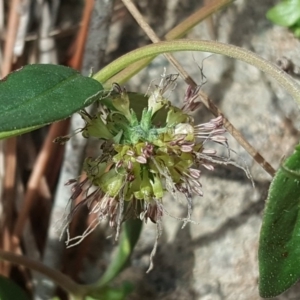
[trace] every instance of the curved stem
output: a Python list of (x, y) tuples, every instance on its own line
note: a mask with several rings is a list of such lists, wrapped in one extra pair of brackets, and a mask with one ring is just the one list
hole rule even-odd
[(278, 81), (280, 85), (286, 89), (294, 98), (300, 106), (300, 85), (295, 82), (290, 76), (274, 64), (260, 57), (251, 51), (235, 46), (214, 41), (196, 40), (177, 40), (175, 41), (171, 41), (161, 42), (145, 46), (130, 52), (122, 56), (108, 65), (100, 71), (94, 75), (94, 78), (100, 82), (104, 83), (111, 77), (129, 65), (144, 58), (150, 57), (152, 56), (169, 52), (188, 51), (199, 51), (225, 55), (245, 62), (254, 66), (266, 73)]
[(82, 299), (87, 292), (87, 287), (78, 284), (65, 275), (58, 271), (50, 268), (39, 262), (28, 258), (27, 257), (0, 250), (0, 259), (2, 259), (11, 262), (11, 263), (21, 265), (31, 269), (32, 270), (39, 272), (47, 276), (68, 293), (69, 293), (76, 299)]
[(38, 261), (33, 260), (24, 256), (5, 251), (0, 249), (0, 259), (5, 260), (17, 265), (21, 265), (38, 272), (41, 273), (49, 278), (68, 293), (72, 300), (80, 300), (85, 299), (85, 296), (93, 296), (97, 298), (99, 295), (104, 296), (108, 289), (108, 285), (124, 268), (128, 262), (135, 246), (139, 238), (143, 223), (137, 219), (129, 220), (125, 222), (118, 249), (113, 261), (101, 278), (97, 283), (84, 285), (78, 284), (70, 278), (57, 270), (50, 268)]

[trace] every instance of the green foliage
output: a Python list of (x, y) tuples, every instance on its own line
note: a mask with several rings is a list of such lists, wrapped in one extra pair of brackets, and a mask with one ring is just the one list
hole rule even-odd
[(298, 145), (295, 152), (290, 156), (280, 168), (276, 174), (271, 184), (264, 214), (262, 227), (260, 235), (259, 256), (259, 270), (260, 274), (259, 287), (261, 297), (274, 297), (280, 294), (292, 286), (300, 277), (300, 203), (300, 145)]
[(99, 93), (102, 89), (102, 85), (97, 81), (91, 78), (82, 76), (79, 72), (67, 67), (56, 65), (44, 65), (29, 65), (8, 75), (0, 81), (0, 106), (1, 110), (0, 129), (0, 138), (5, 138), (10, 136), (17, 135), (33, 130), (48, 124), (68, 117), (82, 108), (90, 104), (97, 99)]
[(300, 0), (284, 0), (269, 10), (266, 15), (269, 20), (278, 25), (290, 28), (294, 33), (297, 37), (300, 37)]
[(21, 288), (16, 284), (12, 281), (5, 277), (0, 276), (0, 300), (10, 300), (14, 299), (23, 300), (28, 300), (29, 298)]

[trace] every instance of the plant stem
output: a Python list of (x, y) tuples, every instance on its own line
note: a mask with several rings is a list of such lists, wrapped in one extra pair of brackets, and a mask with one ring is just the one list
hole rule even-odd
[(132, 51), (122, 56), (108, 65), (100, 71), (94, 75), (94, 78), (100, 82), (104, 83), (111, 77), (122, 70), (129, 65), (144, 58), (153, 56), (169, 52), (188, 51), (199, 51), (225, 55), (245, 62), (254, 66), (274, 78), (284, 88), (291, 94), (300, 106), (300, 86), (285, 72), (274, 64), (260, 57), (251, 51), (235, 46), (214, 41), (196, 40), (178, 40), (174, 41), (169, 41), (148, 45)]
[(76, 299), (81, 299), (86, 295), (88, 287), (83, 286), (76, 283), (71, 279), (65, 275), (58, 271), (50, 268), (39, 262), (28, 258), (24, 256), (13, 254), (13, 253), (0, 250), (0, 259), (2, 259), (11, 262), (11, 263), (24, 266), (30, 269), (41, 273), (48, 277), (67, 292), (72, 295)]

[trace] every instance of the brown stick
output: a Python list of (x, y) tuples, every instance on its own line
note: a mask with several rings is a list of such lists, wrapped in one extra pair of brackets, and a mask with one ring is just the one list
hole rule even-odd
[[(12, 246), (10, 239), (10, 235), (12, 228), (12, 221), (14, 205), (15, 204), (14, 197), (15, 180), (16, 166), (16, 138), (11, 138), (6, 141), (5, 160), (5, 175), (4, 186), (3, 199), (5, 220), (2, 239), (3, 237), (3, 249), (10, 251)], [(19, 15), (18, 10), (20, 7), (20, 0), (12, 0), (11, 3), (8, 22), (7, 37), (5, 44), (4, 50), (3, 61), (1, 72), (2, 77), (6, 76), (11, 70), (13, 61), (13, 50), (18, 28), (19, 20)], [(11, 266), (7, 263), (3, 263), (5, 264), (0, 265), (0, 272), (4, 275), (8, 275)]]
[(25, 223), (32, 206), (33, 202), (37, 197), (40, 181), (49, 165), (50, 159), (55, 149), (58, 145), (53, 143), (53, 141), (56, 137), (60, 135), (63, 127), (61, 123), (67, 121), (63, 121), (52, 124), (46, 139), (40, 152), (37, 158), (32, 172), (28, 181), (27, 188), (22, 207), (14, 228), (14, 236), (19, 240), (21, 236), (23, 229)]
[(75, 52), (70, 60), (69, 59), (68, 65), (73, 68), (79, 70), (81, 70), (83, 57), (84, 50), (87, 37), (90, 20), (94, 5), (94, 0), (85, 0), (85, 5), (81, 23), (81, 26), (79, 31), (77, 37), (75, 44)]

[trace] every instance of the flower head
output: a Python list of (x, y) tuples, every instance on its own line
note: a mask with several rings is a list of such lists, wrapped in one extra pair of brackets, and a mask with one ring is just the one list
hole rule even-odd
[(183, 225), (190, 221), (193, 207), (193, 195), (203, 196), (202, 186), (200, 181), (202, 169), (213, 170), (215, 164), (225, 160), (218, 157), (215, 150), (206, 148), (206, 142), (210, 141), (224, 145), (228, 148), (221, 116), (213, 119), (206, 123), (197, 125), (189, 112), (194, 110), (200, 105), (195, 100), (198, 89), (188, 88), (182, 108), (174, 107), (165, 96), (166, 91), (175, 84), (177, 76), (173, 75), (163, 77), (161, 82), (148, 97), (140, 97), (139, 102), (145, 104), (141, 114), (130, 106), (130, 96), (126, 91), (116, 84), (107, 98), (102, 101), (98, 112), (93, 116), (88, 115), (85, 111), (80, 112), (86, 124), (82, 131), (85, 137), (93, 137), (103, 140), (99, 156), (95, 158), (86, 158), (83, 169), (88, 177), (82, 182), (76, 182), (73, 188), (72, 201), (79, 196), (83, 191), (87, 191), (80, 206), (86, 204), (92, 213), (97, 214), (97, 220), (109, 219), (109, 225), (116, 228), (118, 236), (121, 223), (128, 218), (138, 218), (145, 221), (150, 221), (157, 224), (159, 233), (161, 231), (160, 224), (165, 211), (163, 203), (163, 197), (167, 191), (172, 194), (175, 199), (182, 195), (186, 199), (188, 211), (187, 216), (183, 221)]

